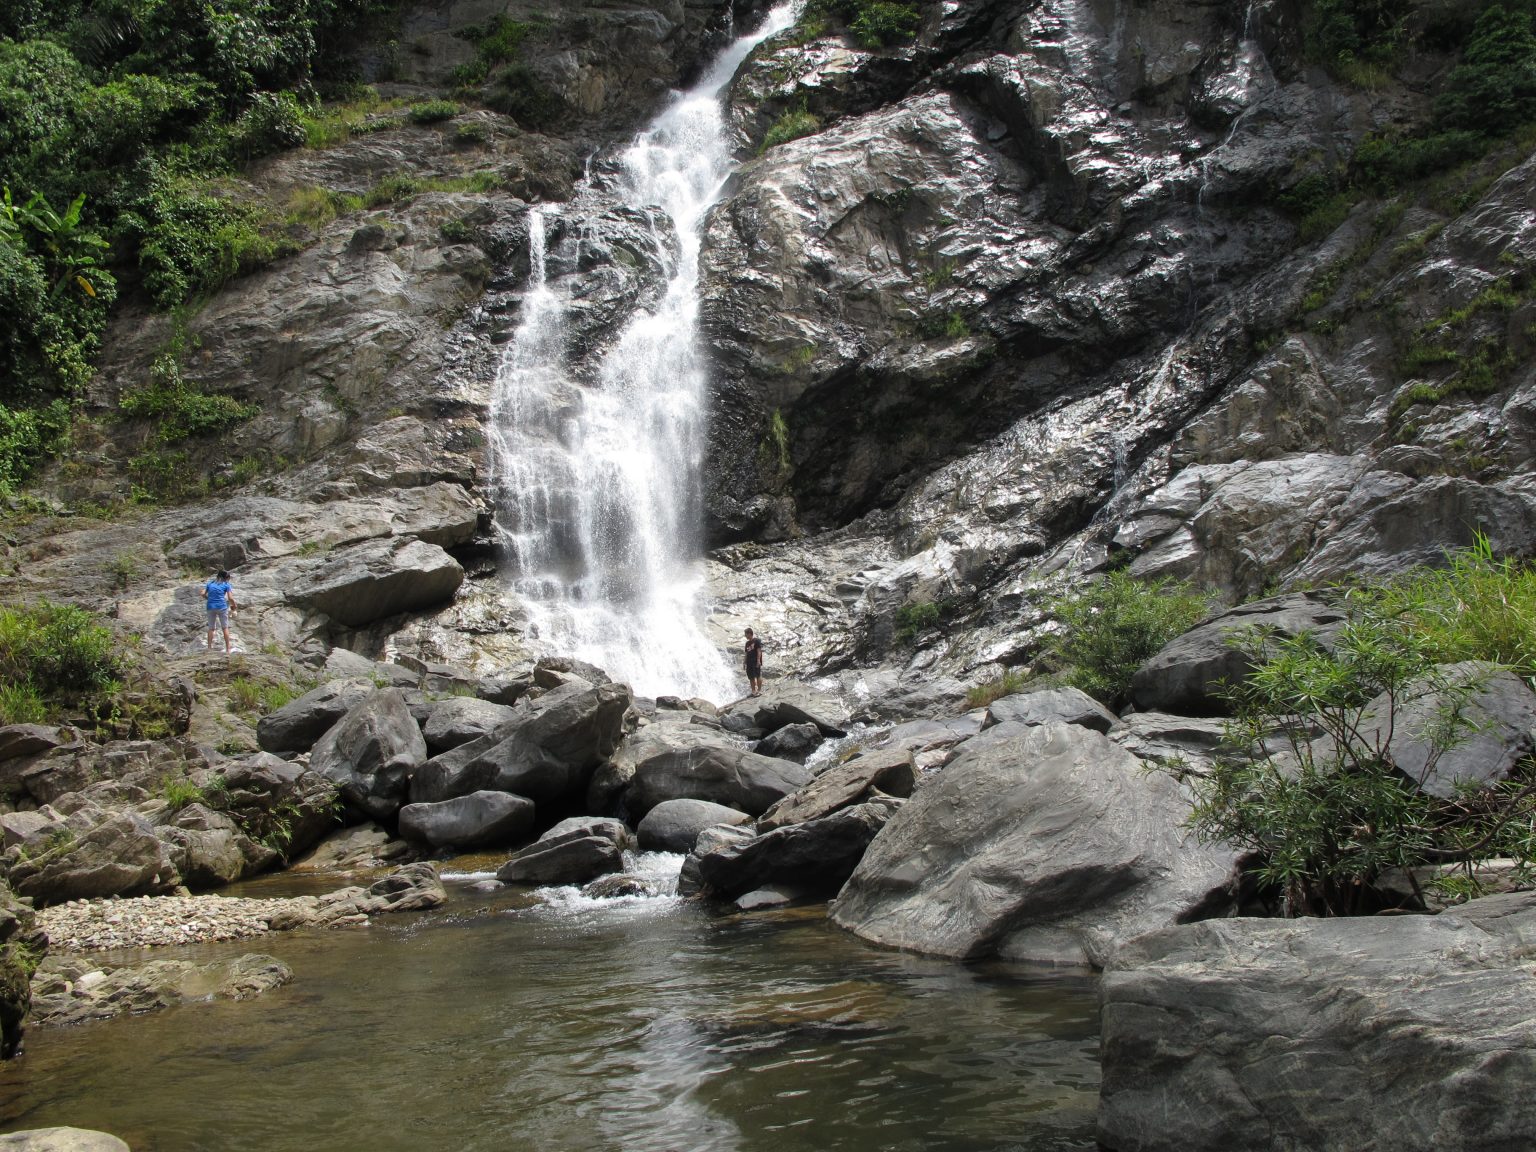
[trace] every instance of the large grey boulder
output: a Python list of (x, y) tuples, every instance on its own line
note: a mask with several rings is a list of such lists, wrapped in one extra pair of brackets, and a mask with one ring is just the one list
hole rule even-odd
[(436, 803), (416, 803), (402, 806), (399, 816), (400, 834), (408, 839), (426, 843), (434, 847), (460, 850), (509, 844), (525, 836), (532, 827), (536, 808), (531, 800), (505, 792), (477, 791), (467, 795)]
[(627, 798), (631, 815), (642, 816), (665, 800), (684, 799), (708, 800), (757, 817), (777, 800), (811, 781), (811, 774), (799, 764), (758, 755), (726, 744), (703, 744), (679, 748), (659, 746), (637, 761), (634, 781)]
[(1239, 606), (1173, 640), (1147, 662), (1134, 674), (1130, 690), (1131, 700), (1139, 710), (1169, 712), (1193, 716), (1222, 715), (1229, 711), (1223, 692), (1242, 683), (1251, 668), (1251, 659), (1232, 643), (1248, 629), (1271, 630), (1289, 638), (1309, 632), (1325, 645), (1346, 619), (1345, 611), (1309, 594), (1291, 594)]
[(636, 830), (640, 848), (685, 854), (692, 851), (700, 833), (706, 828), (718, 825), (747, 824), (752, 818), (741, 811), (708, 801), (689, 799), (676, 799), (662, 802), (651, 809), (640, 822)]
[(1102, 732), (1108, 732), (1118, 721), (1117, 716), (1099, 702), (1077, 688), (1068, 687), (1040, 690), (1001, 697), (987, 708), (985, 727), (1007, 722), (1034, 725), (1055, 721), (1077, 724)]
[(1275, 1149), (1391, 1149), (1396, 1152), (1514, 1152), (1536, 1146), (1536, 1001), (1529, 970), (1536, 947), (1536, 894), (1522, 893), (1484, 898), (1436, 916), (1275, 920), (1221, 919), (1160, 930), (1127, 943), (1113, 956), (1102, 983), (1103, 1075), (1098, 1123), (1098, 1141), (1113, 1152), (1269, 1152)]
[(310, 767), (337, 785), (345, 801), (376, 821), (391, 819), (404, 801), (410, 773), (427, 759), (426, 743), (399, 689), (379, 689), (355, 707), (317, 742), (311, 755)]
[(478, 787), (515, 793), (528, 797), (543, 806), (569, 805), (582, 795), (591, 772), (590, 767), (582, 768), (556, 757), (544, 747), (525, 739), (525, 728), (519, 728), (512, 735), (485, 748), (465, 765), (461, 780), (473, 779), (483, 781)]
[(512, 708), (472, 697), (453, 697), (431, 704), (429, 717), (423, 725), (423, 734), (429, 749), (434, 752), (442, 752), (486, 736), (505, 736), (518, 721), (520, 714)]
[(409, 785), (410, 803), (435, 803), (471, 793), (486, 787), (494, 772), (486, 766), (470, 767), (485, 753), (501, 742), (501, 736), (493, 734), (480, 737), (432, 757), (412, 773)]
[(87, 806), (74, 812), (61, 823), (49, 827), (4, 853), (9, 883), (18, 896), (31, 897), (38, 906), (76, 899), (169, 892), (181, 881), (166, 847), (147, 820), (132, 811), (104, 811)]
[(994, 955), (1042, 962), (1102, 965), (1119, 941), (1149, 930), (1221, 910), (1231, 903), (1225, 893), (1239, 862), (1232, 851), (1200, 846), (1182, 826), (1191, 808), (1174, 779), (1162, 773), (1148, 773), (1141, 762), (1097, 732), (1075, 725), (1053, 723), (1029, 727), (1002, 725), (968, 742), (953, 762), (913, 797), (888, 823), (830, 909), (834, 921), (868, 941), (960, 959)]
[(338, 823), (338, 785), (315, 772), (268, 753), (257, 753), (222, 767), (223, 808), (247, 834), (276, 848), (284, 859), (292, 859), (307, 851)]
[(175, 813), (170, 822), (157, 828), (157, 835), (166, 845), (171, 859), (186, 887), (203, 890), (221, 887), (262, 870), (277, 861), (279, 855), (273, 848), (257, 842), (243, 832), (235, 820), (228, 815), (195, 802)]
[(751, 826), (726, 824), (712, 826), (703, 830), (699, 835), (692, 850), (686, 856), (680, 869), (677, 885), (677, 893), (682, 896), (693, 896), (702, 893), (704, 886), (699, 866), (700, 857), (728, 846), (744, 844), (755, 838), (756, 832)]
[(758, 818), (757, 828), (764, 831), (823, 817), (836, 810), (869, 798), (875, 790), (894, 797), (909, 797), (914, 789), (916, 776), (912, 753), (903, 746), (869, 751), (827, 770), (793, 793), (776, 802)]
[(902, 802), (894, 799), (880, 799), (840, 809), (818, 818), (780, 827), (744, 842), (726, 845), (697, 855), (698, 874), (707, 893), (730, 899), (766, 885), (783, 885), (808, 893), (832, 894), (851, 876), (873, 840)]
[(538, 841), (553, 841), (577, 833), (583, 836), (599, 836), (612, 840), (621, 850), (634, 847), (636, 840), (635, 836), (624, 822), (613, 818), (588, 816), (576, 816), (561, 820), (540, 835)]
[(345, 627), (359, 628), (397, 614), (428, 608), (451, 600), (465, 578), (460, 564), (438, 545), (411, 538), (388, 538), (368, 541), (337, 549), (295, 581), (287, 594), (290, 603), (318, 611)]
[(623, 736), (625, 715), (632, 701), (632, 695), (627, 685), (607, 684), (591, 687), (583, 681), (574, 681), (551, 691), (533, 702), (528, 718), (519, 720), (513, 732), (518, 739), (542, 748), (551, 756), (584, 774), (582, 788), (592, 771), (617, 748)]
[(809, 756), (825, 741), (817, 725), (807, 722), (785, 725), (756, 743), (753, 749), (757, 753), (804, 764)]
[(579, 829), (560, 836), (538, 841), (512, 856), (497, 872), (497, 878), (504, 882), (536, 886), (549, 885), (582, 885), (602, 875), (623, 871), (622, 852), (612, 839), (603, 835), (590, 835)]
[(290, 755), (309, 751), (316, 741), (355, 706), (376, 691), (371, 680), (358, 679), (332, 680), (291, 701), (259, 720), (257, 726), (257, 741), (264, 751), (280, 755)]
[[(1499, 781), (1530, 756), (1536, 734), (1536, 695), (1520, 676), (1489, 663), (1469, 661), (1436, 667), (1434, 681), (1418, 681), (1398, 696), (1395, 710), (1387, 693), (1367, 704), (1358, 737), (1366, 747), (1385, 746), (1396, 768), (1427, 792), (1440, 798), (1453, 798), (1461, 786)], [(1448, 709), (1455, 709), (1458, 720), (1449, 747), (1444, 746), (1447, 734), (1437, 732)]]

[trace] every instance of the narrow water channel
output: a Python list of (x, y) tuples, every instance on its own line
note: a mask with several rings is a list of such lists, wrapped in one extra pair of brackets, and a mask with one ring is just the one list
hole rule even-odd
[(138, 1152), (621, 1152), (1005, 1152), (1089, 1152), (1098, 1081), (1096, 993), (1091, 980), (1009, 967), (972, 967), (873, 949), (828, 925), (821, 910), (726, 918), (674, 899), (593, 902), (571, 894), (551, 901), (510, 890), (483, 892), (458, 883), (446, 906), (428, 914), (380, 919), (368, 927), (162, 952), (199, 958), (266, 950), (293, 967), (293, 984), (244, 1003), (195, 1004), (136, 1019), (30, 1032), (24, 1057), (0, 1068), (0, 1131), (68, 1124), (114, 1132)]

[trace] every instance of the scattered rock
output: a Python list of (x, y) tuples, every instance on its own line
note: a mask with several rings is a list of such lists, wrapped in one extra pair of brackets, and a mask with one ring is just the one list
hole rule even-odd
[(292, 970), (271, 956), (249, 954), (235, 958), (201, 964), (182, 960), (155, 960), (136, 965), (89, 965), (73, 959), (46, 962), (33, 979), (34, 1022), (39, 1025), (73, 1025), (128, 1014), (138, 1014), (176, 1005), (219, 999), (244, 1000), (291, 981)]
[(777, 828), (749, 840), (698, 853), (698, 872), (707, 893), (729, 899), (765, 885), (786, 885), (805, 891), (829, 895), (837, 891), (853, 873), (870, 844), (900, 806), (901, 800), (880, 799), (838, 810), (818, 818)]
[(317, 742), (311, 756), (311, 768), (337, 785), (344, 800), (372, 819), (391, 819), (405, 800), (410, 773), (427, 760), (427, 745), (399, 689), (380, 689), (355, 706)]
[(823, 817), (839, 809), (870, 798), (876, 790), (893, 797), (909, 797), (915, 785), (915, 769), (912, 754), (904, 748), (885, 748), (864, 753), (827, 770), (796, 791), (776, 802), (757, 819), (758, 831), (766, 831)]
[(612, 840), (604, 836), (583, 835), (578, 831), (550, 840), (538, 841), (513, 856), (497, 871), (497, 878), (504, 882), (535, 886), (585, 884), (604, 874), (619, 872), (623, 867), (622, 853)]
[(308, 692), (261, 718), (257, 724), (257, 741), (264, 751), (280, 755), (291, 755), (309, 751), (322, 736), (355, 706), (370, 696), (376, 689), (371, 680), (349, 679), (332, 681)]
[(699, 833), (707, 827), (748, 823), (752, 818), (738, 810), (708, 801), (688, 799), (676, 799), (662, 802), (651, 809), (640, 822), (636, 830), (641, 849), (681, 853), (692, 852)]

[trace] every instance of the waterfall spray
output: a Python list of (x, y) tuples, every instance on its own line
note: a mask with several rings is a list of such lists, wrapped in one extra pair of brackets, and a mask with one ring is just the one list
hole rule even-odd
[[(753, 47), (793, 21), (793, 5), (775, 9), (761, 29), (732, 43), (694, 88), (679, 94), (619, 158), (618, 197), (624, 205), (665, 216), (674, 241), (658, 238), (658, 249), (669, 253), (665, 290), (652, 309), (639, 309), (625, 321), (589, 383), (577, 384), (569, 370), (566, 333), (570, 299), (548, 282), (546, 267), (547, 210), (530, 211), (531, 274), (519, 324), (501, 365), (492, 412), (494, 477), (499, 535), (510, 562), (514, 590), (527, 607), (542, 648), (596, 663), (641, 693), (722, 698), (731, 692), (731, 674), (724, 656), (703, 632), (702, 473), (707, 430), (708, 378), (698, 327), (699, 256), (704, 218), (732, 168), (720, 94)], [(582, 196), (566, 212), (576, 224)]]

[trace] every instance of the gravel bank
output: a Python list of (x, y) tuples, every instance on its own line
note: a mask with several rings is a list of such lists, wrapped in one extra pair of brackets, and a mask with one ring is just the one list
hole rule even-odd
[(51, 950), (68, 952), (91, 951), (240, 939), (274, 932), (273, 922), (290, 928), (299, 899), (259, 900), (202, 895), (181, 897), (173, 896), (76, 901), (46, 908), (37, 913), (38, 925), (47, 931)]

